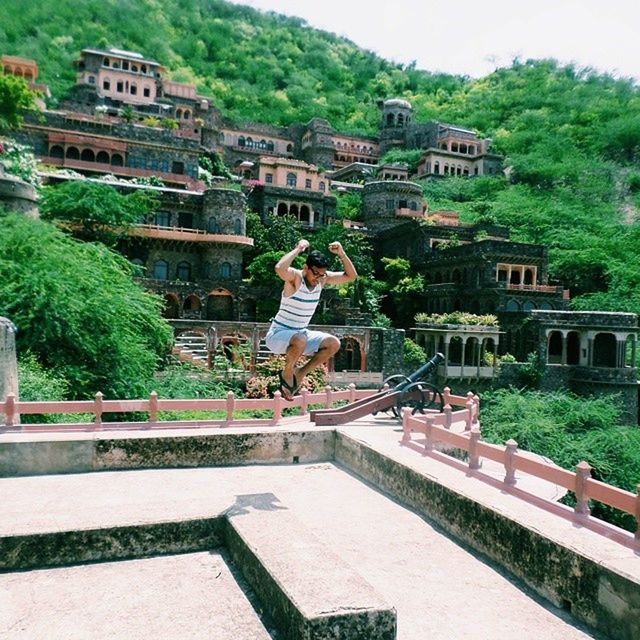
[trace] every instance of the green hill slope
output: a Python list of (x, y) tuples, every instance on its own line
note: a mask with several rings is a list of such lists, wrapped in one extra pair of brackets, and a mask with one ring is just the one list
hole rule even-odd
[(423, 185), (431, 210), (439, 207), (457, 210), (467, 222), (486, 218), (510, 226), (515, 240), (545, 243), (550, 249), (550, 275), (571, 289), (575, 307), (640, 312), (640, 223), (640, 90), (633, 82), (546, 60), (517, 62), (480, 80), (436, 74), (388, 62), (342, 38), (309, 28), (302, 20), (270, 14), (216, 0), (69, 0), (22, 0), (19, 11), (9, 11), (8, 0), (0, 0), (0, 52), (37, 59), (42, 81), (49, 84), (56, 98), (75, 82), (72, 63), (82, 48), (115, 46), (139, 51), (163, 64), (174, 80), (194, 83), (228, 118), (282, 124), (307, 121), (312, 117), (327, 117), (337, 131), (375, 134), (378, 122), (377, 100), (402, 96), (413, 103), (416, 121), (436, 119), (471, 127), (494, 141), (493, 149), (505, 155), (509, 178), (449, 179)]

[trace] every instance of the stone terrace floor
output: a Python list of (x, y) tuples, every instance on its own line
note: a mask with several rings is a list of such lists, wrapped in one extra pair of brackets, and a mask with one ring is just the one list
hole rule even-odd
[[(399, 640), (475, 639), (560, 640), (603, 638), (536, 596), (517, 581), (473, 551), (460, 545), (424, 518), (397, 503), (334, 463), (117, 471), (0, 479), (0, 536), (183, 520), (219, 515), (235, 506), (271, 511), (267, 526), (286, 543), (286, 531), (277, 526), (278, 515), (295, 518), (330, 550), (352, 567), (397, 610)], [(248, 640), (279, 637), (269, 624), (255, 613), (250, 593), (222, 550), (0, 574), (0, 638), (12, 640), (214, 638), (218, 640)], [(463, 484), (471, 480), (458, 470), (397, 445), (401, 436), (398, 425), (383, 420), (363, 419), (345, 430), (433, 475), (458, 473)], [(515, 498), (487, 485), (479, 489), (505, 510)], [(552, 498), (557, 495), (556, 487), (543, 483), (528, 489)], [(304, 580), (304, 562), (290, 566), (291, 579)], [(525, 503), (520, 509), (532, 511)]]

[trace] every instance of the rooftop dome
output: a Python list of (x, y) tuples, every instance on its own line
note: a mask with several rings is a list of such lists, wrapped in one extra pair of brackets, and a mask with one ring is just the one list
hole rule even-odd
[(412, 105), (406, 100), (398, 98), (395, 98), (384, 101), (384, 107), (400, 107), (412, 110)]

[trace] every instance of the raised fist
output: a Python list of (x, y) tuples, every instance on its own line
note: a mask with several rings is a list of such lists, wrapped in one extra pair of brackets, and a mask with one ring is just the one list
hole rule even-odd
[(332, 242), (328, 245), (329, 252), (339, 255), (343, 254), (344, 252), (343, 248), (340, 242), (336, 241)]

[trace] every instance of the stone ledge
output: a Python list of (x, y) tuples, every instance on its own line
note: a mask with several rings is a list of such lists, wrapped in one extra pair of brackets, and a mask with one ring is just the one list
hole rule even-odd
[(269, 493), (237, 497), (236, 504), (224, 514), (202, 519), (59, 531), (0, 537), (0, 573), (194, 552), (227, 547), (233, 561), (257, 595), (264, 609), (280, 628), (283, 638), (290, 640), (394, 640), (396, 636), (396, 612), (359, 574), (333, 553)]
[(320, 462), (333, 459), (335, 433), (334, 429), (283, 429), (279, 427), (269, 427), (262, 430), (224, 428), (210, 429), (206, 432), (191, 430), (186, 436), (184, 431), (139, 431), (122, 434), (115, 432), (82, 432), (58, 434), (31, 434), (7, 433), (0, 436), (0, 477), (8, 477), (113, 470), (215, 466), (231, 466), (249, 464), (274, 464)]
[(198, 520), (136, 524), (99, 529), (71, 530), (0, 537), (0, 572), (5, 572), (54, 567), (93, 562), (110, 561), (205, 550), (222, 546), (222, 516)]
[(396, 612), (365, 580), (341, 559), (331, 552), (284, 507), (264, 496), (256, 496), (242, 508), (231, 510), (227, 517), (225, 539), (233, 560), (266, 608), (269, 615), (283, 631), (286, 640), (392, 640), (396, 638)]

